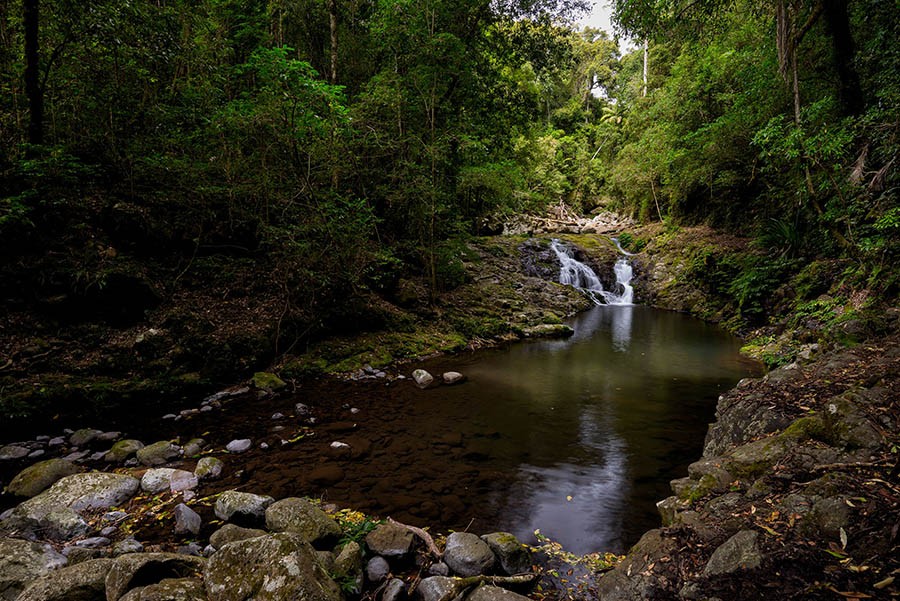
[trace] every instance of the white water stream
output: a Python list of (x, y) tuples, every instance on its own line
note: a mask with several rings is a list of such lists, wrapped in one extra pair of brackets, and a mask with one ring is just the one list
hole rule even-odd
[(609, 291), (605, 290), (601, 281), (592, 268), (572, 257), (572, 250), (557, 239), (552, 239), (551, 248), (555, 253), (560, 263), (560, 283), (573, 286), (583, 291), (596, 305), (633, 305), (633, 288), (630, 283), (633, 276), (632, 267), (626, 258), (618, 259), (614, 266), (614, 271), (616, 278), (615, 290)]

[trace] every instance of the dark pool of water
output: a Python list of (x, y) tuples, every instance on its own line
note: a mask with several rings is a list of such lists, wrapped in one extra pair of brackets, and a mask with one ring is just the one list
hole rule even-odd
[[(367, 384), (325, 382), (301, 388), (294, 398), (259, 402), (235, 401), (213, 415), (205, 414), (177, 426), (183, 438), (201, 434), (220, 446), (233, 437), (250, 437), (271, 447), (226, 460), (243, 468), (215, 486), (222, 489), (235, 487), (274, 496), (307, 495), (418, 525), (431, 525), (440, 530), (468, 528), (478, 533), (506, 529), (529, 541), (536, 528), (574, 552), (623, 551), (648, 529), (659, 525), (654, 502), (669, 495), (668, 481), (686, 474), (686, 465), (699, 457), (708, 422), (712, 421), (717, 397), (743, 377), (758, 373), (759, 366), (738, 354), (739, 341), (717, 328), (680, 314), (639, 307), (598, 307), (572, 321), (576, 334), (567, 340), (530, 342), (433, 361), (424, 366), (434, 373), (457, 369), (468, 376), (466, 384), (420, 391), (409, 381)], [(295, 402), (309, 403), (319, 420), (309, 436), (289, 445), (281, 442), (296, 433), (303, 420), (291, 412)], [(328, 449), (332, 441), (345, 441), (354, 449), (351, 457), (334, 456)], [(287, 414), (283, 420), (270, 419), (275, 410)]]

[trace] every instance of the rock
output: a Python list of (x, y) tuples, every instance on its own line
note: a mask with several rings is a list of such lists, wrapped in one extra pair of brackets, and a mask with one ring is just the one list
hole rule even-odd
[(179, 503), (174, 509), (175, 525), (175, 534), (188, 534), (198, 535), (202, 524), (202, 520), (199, 514), (183, 503)]
[(134, 553), (120, 556), (113, 560), (113, 564), (106, 577), (106, 601), (117, 601), (128, 592), (134, 588), (155, 584), (167, 578), (194, 578), (203, 572), (206, 563), (206, 559), (190, 556), (171, 553)]
[(181, 546), (177, 547), (176, 552), (178, 554), (200, 557), (204, 556), (203, 551), (204, 549), (196, 542), (189, 542), (188, 544)]
[(307, 416), (310, 414), (310, 410), (309, 406), (303, 403), (297, 403), (295, 406), (295, 414), (298, 416)]
[(34, 459), (42, 456), (46, 454), (46, 451), (43, 449), (38, 449), (29, 453), (27, 457), (30, 459)]
[(751, 570), (759, 567), (762, 561), (762, 556), (758, 544), (758, 532), (750, 530), (744, 530), (735, 534), (716, 549), (713, 553), (702, 573), (708, 576), (733, 573), (739, 570)]
[(33, 497), (45, 490), (62, 478), (79, 472), (78, 468), (71, 462), (58, 458), (54, 458), (37, 463), (25, 469), (15, 476), (6, 488), (6, 492), (13, 495), (23, 497)]
[(265, 520), (268, 529), (273, 532), (288, 532), (299, 535), (306, 542), (314, 544), (320, 541), (335, 541), (341, 536), (341, 530), (336, 521), (305, 499), (297, 498), (287, 498), (278, 501), (269, 506), (265, 511)]
[(0, 447), (0, 460), (11, 460), (23, 458), (28, 455), (30, 451), (27, 447), (16, 445), (8, 445), (6, 446)]
[(846, 503), (846, 498), (839, 496), (834, 496), (819, 500), (813, 505), (810, 514), (805, 521), (802, 527), (803, 531), (810, 531), (830, 540), (839, 540), (841, 528), (847, 529), (850, 522), (850, 509)]
[(372, 553), (387, 558), (402, 558), (408, 555), (412, 550), (414, 540), (411, 532), (403, 527), (388, 523), (378, 525), (372, 532), (367, 534), (365, 540), (366, 544)]
[(194, 457), (200, 455), (206, 442), (203, 438), (193, 438), (184, 445), (183, 451), (184, 457)]
[(383, 557), (375, 555), (377, 556), (371, 558), (366, 565), (366, 576), (368, 580), (373, 583), (379, 583), (386, 579), (390, 572), (390, 567), (387, 561)]
[(151, 494), (155, 494), (169, 489), (171, 476), (176, 470), (172, 468), (154, 468), (146, 471), (141, 479), (141, 489), (146, 492)]
[(65, 565), (67, 560), (64, 556), (57, 552), (49, 544), (42, 544), (16, 539), (0, 538), (0, 601), (12, 601), (18, 597), (19, 593), (35, 579)]
[(119, 601), (206, 601), (206, 592), (202, 580), (195, 578), (182, 578), (178, 579), (165, 579), (158, 583), (133, 589), (123, 596)]
[(72, 446), (81, 447), (88, 445), (99, 437), (104, 432), (94, 429), (86, 428), (84, 429), (80, 429), (74, 432), (69, 438), (69, 442)]
[(262, 523), (265, 518), (266, 509), (275, 501), (272, 497), (230, 490), (222, 493), (216, 501), (214, 510), (216, 515), (219, 519), (248, 525)]
[(180, 447), (169, 441), (159, 441), (150, 445), (144, 447), (136, 451), (136, 455), (139, 462), (144, 465), (151, 466), (155, 466), (162, 465), (181, 456), (182, 450)]
[(503, 571), (508, 575), (530, 572), (532, 565), (532, 554), (528, 547), (520, 542), (514, 535), (504, 532), (496, 532), (480, 537), (490, 548), (499, 562)]
[(407, 588), (405, 582), (398, 578), (392, 578), (385, 586), (382, 590), (380, 598), (381, 601), (403, 601), (408, 598)]
[(96, 440), (104, 442), (111, 442), (118, 439), (122, 437), (122, 433), (117, 431), (108, 431), (106, 432), (101, 432), (98, 436), (97, 434)]
[(541, 324), (529, 327), (523, 329), (523, 336), (526, 338), (565, 338), (573, 335), (574, 331), (570, 326), (563, 324)]
[(49, 573), (37, 579), (18, 597), (18, 601), (91, 601), (105, 599), (105, 583), (107, 575), (113, 564), (113, 560), (101, 558), (84, 561)]
[(194, 473), (199, 480), (211, 480), (219, 478), (222, 473), (224, 465), (222, 461), (214, 457), (203, 457), (198, 462), (194, 471)]
[(350, 445), (344, 442), (338, 441), (333, 441), (329, 446), (328, 453), (331, 457), (339, 459), (342, 458), (349, 458), (352, 454), (352, 450)]
[(416, 596), (423, 601), (441, 601), (442, 599), (449, 598), (450, 593), (455, 590), (453, 578), (441, 576), (431, 576), (420, 581), (419, 585), (415, 589)]
[(450, 576), (450, 570), (446, 563), (439, 561), (429, 566), (428, 573), (429, 575), (444, 576)]
[(194, 474), (185, 470), (176, 470), (171, 474), (169, 487), (172, 492), (176, 492), (191, 491), (197, 487), (199, 483), (198, 477)]
[(334, 573), (345, 585), (341, 587), (346, 591), (356, 595), (360, 594), (362, 590), (364, 582), (364, 573), (363, 553), (359, 544), (354, 541), (351, 541), (343, 547), (334, 562), (333, 570), (329, 570), (329, 573)]
[(474, 534), (463, 532), (454, 532), (448, 536), (444, 552), (444, 560), (451, 570), (461, 576), (474, 576), (486, 573), (495, 565), (495, 557), (489, 545)]
[(324, 571), (330, 575), (334, 575), (334, 569), (336, 557), (333, 552), (325, 550), (316, 550), (315, 552), (317, 559)]
[(227, 544), (209, 559), (204, 575), (207, 595), (210, 601), (243, 601), (249, 599), (260, 601), (342, 601), (342, 595), (339, 587), (325, 572), (317, 559), (313, 548), (298, 535), (287, 533), (279, 533)]
[(114, 443), (111, 449), (104, 455), (104, 460), (111, 463), (121, 463), (133, 456), (140, 450), (144, 448), (144, 445), (141, 441), (132, 439), (126, 439)]
[(524, 601), (529, 598), (496, 586), (485, 585), (477, 588), (466, 599), (466, 601)]
[(677, 542), (665, 536), (659, 529), (648, 531), (630, 551), (624, 560), (602, 578), (597, 588), (600, 599), (611, 599), (624, 601), (650, 599), (660, 597), (665, 598), (671, 594), (665, 587), (665, 583), (661, 582), (653, 567), (660, 566), (659, 559), (665, 556), (671, 556), (678, 548)]
[(133, 553), (142, 553), (144, 550), (144, 545), (132, 537), (128, 537), (118, 542), (112, 547), (112, 555), (116, 556)]
[(412, 372), (412, 377), (416, 384), (420, 389), (425, 389), (432, 385), (434, 381), (434, 377), (430, 373), (423, 369), (417, 369)]
[(340, 482), (344, 479), (345, 475), (344, 471), (339, 466), (333, 465), (326, 465), (317, 468), (309, 472), (308, 477), (309, 482), (315, 485), (322, 487), (331, 486)]
[(64, 445), (66, 441), (64, 437), (55, 437), (50, 439), (47, 443), (49, 447), (55, 447)]
[(466, 381), (466, 377), (462, 374), (458, 372), (452, 371), (442, 373), (442, 379), (445, 385), (451, 385), (460, 384)]
[(71, 566), (88, 561), (96, 559), (105, 558), (109, 556), (109, 550), (104, 548), (86, 548), (74, 546), (64, 548), (62, 552), (67, 558), (68, 562), (67, 566)]
[(63, 457), (65, 460), (73, 462), (81, 461), (82, 460), (89, 456), (90, 452), (86, 450), (81, 451), (76, 451), (69, 454)]
[(87, 525), (77, 512), (94, 509), (102, 509), (123, 504), (132, 498), (138, 490), (139, 481), (129, 476), (99, 472), (74, 474), (60, 479), (47, 490), (17, 506), (5, 523), (21, 529), (46, 531), (55, 538), (63, 540), (86, 533)]
[(252, 383), (257, 389), (272, 393), (284, 388), (288, 385), (275, 374), (264, 372), (256, 372), (252, 379)]
[(210, 536), (210, 544), (217, 550), (230, 543), (266, 535), (266, 531), (259, 529), (245, 528), (232, 524), (226, 524)]
[(237, 439), (229, 442), (226, 446), (226, 450), (231, 453), (242, 453), (248, 451), (252, 446), (252, 441), (249, 439)]
[(111, 540), (102, 536), (98, 536), (96, 537), (91, 537), (79, 540), (74, 544), (80, 548), (97, 548), (109, 546)]

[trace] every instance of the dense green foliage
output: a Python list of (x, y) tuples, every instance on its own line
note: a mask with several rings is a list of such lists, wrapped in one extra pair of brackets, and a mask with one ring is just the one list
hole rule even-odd
[[(642, 94), (642, 51), (620, 56), (617, 44), (599, 31), (574, 32), (559, 18), (576, 14), (580, 2), (395, 0), (148, 2), (46, 0), (40, 4), (38, 86), (43, 103), (42, 140), (29, 133), (30, 100), (23, 6), (36, 6), (36, 0), (0, 3), (0, 238), (5, 256), (23, 256), (63, 243), (81, 249), (69, 265), (88, 286), (102, 281), (131, 256), (151, 256), (180, 275), (187, 262), (214, 254), (263, 261), (293, 299), (291, 309), (310, 325), (334, 309), (331, 300), (363, 289), (390, 293), (401, 277), (422, 276), (432, 295), (460, 284), (460, 238), (493, 229), (506, 216), (562, 203), (585, 212), (604, 205), (649, 220), (710, 223), (753, 233), (778, 261), (818, 255), (852, 257), (875, 286), (896, 285), (886, 274), (900, 254), (900, 204), (897, 199), (898, 107), (900, 100), (898, 5), (874, 0), (794, 3), (617, 1), (614, 6), (623, 31), (650, 39), (648, 94)], [(52, 294), (43, 271), (26, 282), (7, 273), (3, 284), (38, 296)], [(737, 282), (734, 294), (751, 303), (760, 285), (750, 274)], [(778, 33), (784, 24), (792, 34), (786, 47)]]

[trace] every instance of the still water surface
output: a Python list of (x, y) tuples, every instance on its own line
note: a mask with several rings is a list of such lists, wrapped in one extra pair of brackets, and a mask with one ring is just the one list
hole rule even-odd
[[(686, 466), (700, 456), (707, 425), (713, 418), (717, 397), (743, 377), (759, 373), (759, 365), (739, 355), (739, 341), (718, 328), (683, 315), (636, 306), (603, 306), (584, 313), (572, 322), (576, 334), (569, 339), (532, 342), (436, 360), (423, 365), (435, 374), (454, 369), (469, 377), (463, 385), (421, 391), (409, 381), (365, 385), (333, 382), (302, 388), (286, 407), (236, 403), (227, 407), (208, 424), (210, 438), (250, 437), (270, 448), (242, 455), (242, 470), (215, 484), (223, 489), (235, 487), (279, 498), (295, 495), (320, 496), (327, 501), (441, 531), (466, 528), (479, 534), (504, 529), (529, 542), (536, 528), (574, 552), (624, 551), (645, 531), (660, 524), (654, 503), (669, 495), (668, 481), (686, 474)], [(309, 403), (319, 419), (313, 435), (288, 446), (280, 443), (288, 430), (278, 430), (269, 416), (276, 410), (289, 414), (294, 402)], [(336, 456), (328, 447), (335, 439), (352, 445), (353, 456)], [(277, 424), (298, 420), (289, 415)]]

